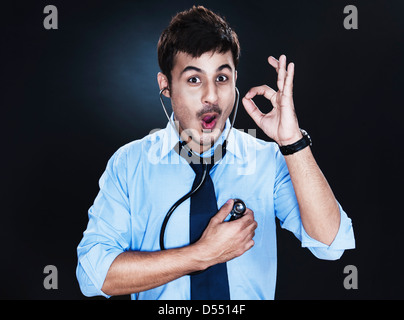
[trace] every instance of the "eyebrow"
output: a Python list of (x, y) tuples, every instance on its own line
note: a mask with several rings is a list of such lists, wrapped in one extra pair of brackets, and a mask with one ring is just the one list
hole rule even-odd
[[(181, 75), (186, 72), (192, 70), (201, 73), (207, 73), (201, 69), (194, 66), (187, 66), (182, 70)], [(228, 64), (224, 64), (219, 67), (218, 67), (216, 71), (218, 72), (223, 70), (224, 69), (229, 69), (229, 71), (233, 71), (230, 65)]]
[(224, 69), (229, 69), (229, 71), (233, 71), (233, 70), (229, 64), (224, 64), (218, 68), (217, 71), (222, 71)]

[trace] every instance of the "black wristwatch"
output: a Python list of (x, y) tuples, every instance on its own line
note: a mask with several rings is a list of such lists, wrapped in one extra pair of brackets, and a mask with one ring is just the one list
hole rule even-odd
[(306, 131), (302, 129), (300, 129), (301, 132), (303, 136), (301, 139), (294, 143), (290, 145), (282, 146), (278, 147), (283, 155), (289, 155), (301, 150), (308, 146), (312, 146), (312, 141), (310, 137)]

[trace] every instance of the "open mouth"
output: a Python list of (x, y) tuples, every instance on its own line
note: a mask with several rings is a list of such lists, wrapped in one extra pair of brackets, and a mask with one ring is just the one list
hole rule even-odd
[(201, 121), (203, 130), (204, 129), (211, 130), (215, 127), (217, 118), (217, 113), (208, 113), (203, 115)]

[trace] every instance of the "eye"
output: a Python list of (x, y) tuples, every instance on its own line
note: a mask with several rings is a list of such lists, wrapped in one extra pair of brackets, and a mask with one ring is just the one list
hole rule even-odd
[(216, 81), (220, 82), (224, 82), (228, 79), (227, 76), (223, 75), (221, 75), (217, 77)]
[(188, 79), (188, 83), (189, 82), (194, 84), (199, 83), (202, 81), (197, 77), (192, 77)]

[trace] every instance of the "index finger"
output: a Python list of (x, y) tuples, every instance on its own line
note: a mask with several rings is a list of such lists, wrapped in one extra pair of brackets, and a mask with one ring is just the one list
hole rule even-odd
[(257, 95), (262, 95), (267, 99), (271, 101), (271, 100), (274, 96), (276, 93), (276, 91), (266, 85), (260, 85), (262, 86), (257, 86), (250, 89), (245, 96), (246, 99), (251, 99), (255, 97)]
[(254, 212), (251, 209), (247, 208), (245, 213), (238, 219), (234, 221), (237, 221), (244, 226), (244, 228), (252, 224), (255, 224)]

